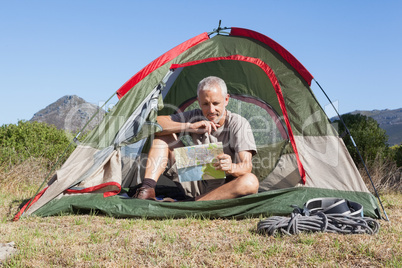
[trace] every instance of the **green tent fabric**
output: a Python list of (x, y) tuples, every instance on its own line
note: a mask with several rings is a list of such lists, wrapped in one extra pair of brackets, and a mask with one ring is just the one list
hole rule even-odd
[(355, 200), (357, 194), (358, 198), (364, 209), (364, 215), (371, 217), (377, 217), (378, 211), (372, 208), (376, 207), (376, 201), (372, 195), (364, 193), (347, 192), (325, 189), (319, 189), (303, 187), (297, 187), (278, 190), (274, 190), (230, 200), (223, 200), (196, 202), (159, 202), (135, 199), (128, 199), (117, 196), (109, 197), (105, 199), (102, 194), (85, 195), (65, 197), (59, 200), (53, 200), (35, 212), (36, 216), (53, 216), (84, 213), (102, 214), (113, 217), (122, 218), (147, 218), (151, 219), (196, 217), (207, 218), (234, 218), (238, 219), (250, 217), (268, 216), (275, 215), (287, 215), (291, 213), (295, 206), (302, 208), (305, 203), (311, 198), (331, 197), (335, 196), (349, 200)]
[[(300, 206), (309, 199), (317, 197), (339, 197), (363, 204), (365, 214), (380, 218), (377, 204), (364, 183), (344, 144), (316, 99), (310, 87), (313, 77), (299, 61), (285, 49), (267, 36), (247, 29), (232, 27), (229, 35), (202, 33), (170, 50), (153, 61), (128, 80), (116, 93), (119, 98), (119, 102), (77, 148), (49, 182), (48, 187), (35, 197), (28, 208), (23, 208), (16, 217), (33, 214), (42, 216), (55, 215), (60, 213), (96, 210), (118, 217), (146, 217), (159, 218), (198, 215), (216, 217), (241, 217), (290, 213), (292, 204)], [(227, 109), (242, 115), (250, 121), (257, 144), (258, 153), (253, 159), (253, 172), (260, 180), (259, 194), (230, 200), (203, 202), (180, 202), (169, 204), (151, 201), (124, 199), (117, 195), (123, 189), (140, 184), (143, 177), (144, 163), (153, 133), (162, 130), (156, 122), (156, 115), (166, 115), (195, 107), (197, 82), (210, 75), (218, 76), (225, 80), (231, 98)]]

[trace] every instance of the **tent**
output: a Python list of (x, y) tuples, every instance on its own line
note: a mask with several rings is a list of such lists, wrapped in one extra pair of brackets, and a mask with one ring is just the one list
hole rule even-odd
[[(16, 220), (22, 215), (50, 216), (65, 213), (84, 213), (94, 211), (117, 217), (177, 218), (190, 216), (239, 218), (266, 215), (286, 215), (293, 210), (292, 205), (301, 206), (309, 199), (321, 197), (334, 197), (343, 198), (363, 204), (365, 216), (381, 218), (376, 200), (366, 187), (342, 140), (317, 101), (310, 87), (313, 77), (297, 59), (279, 44), (265, 35), (243, 28), (226, 28), (230, 33), (222, 33), (220, 26), (215, 32), (200, 34), (173, 48), (150, 63), (132, 77), (117, 90), (118, 102), (97, 127), (79, 145), (48, 183), (47, 187), (39, 193), (16, 215)], [(257, 145), (258, 153), (253, 159), (253, 173), (261, 180), (258, 194), (227, 200), (192, 202), (174, 202), (170, 203), (126, 198), (122, 195), (127, 189), (140, 183), (144, 169), (148, 149), (154, 133), (162, 128), (156, 123), (156, 115), (166, 115), (196, 107), (196, 88), (199, 81), (210, 74), (225, 79), (231, 98), (227, 109), (245, 116), (252, 126)], [(174, 186), (168, 180), (160, 179), (156, 194), (174, 193)]]

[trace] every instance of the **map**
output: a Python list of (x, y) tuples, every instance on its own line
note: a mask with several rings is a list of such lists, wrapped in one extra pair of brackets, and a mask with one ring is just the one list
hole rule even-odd
[(181, 182), (188, 181), (208, 180), (213, 179), (221, 179), (225, 178), (225, 172), (220, 170), (216, 170), (213, 165), (214, 161), (216, 161), (216, 156), (223, 153), (223, 147), (221, 142), (217, 142), (219, 143), (214, 143), (199, 145), (176, 148), (174, 151), (179, 178)]

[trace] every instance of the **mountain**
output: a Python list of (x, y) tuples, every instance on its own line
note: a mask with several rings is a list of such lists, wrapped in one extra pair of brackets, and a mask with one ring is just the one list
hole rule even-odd
[(83, 99), (75, 95), (67, 95), (62, 97), (53, 103), (42, 109), (36, 113), (34, 115), (30, 121), (34, 121), (43, 122), (55, 125), (59, 129), (63, 129), (71, 132), (75, 132), (80, 130), (99, 109), (99, 112), (94, 118), (88, 125), (85, 130), (90, 130), (97, 126), (103, 118), (105, 114), (104, 110), (93, 104), (87, 102)]

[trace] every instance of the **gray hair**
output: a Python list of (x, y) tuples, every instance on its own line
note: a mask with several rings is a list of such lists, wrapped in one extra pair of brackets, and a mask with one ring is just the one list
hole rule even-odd
[(199, 92), (201, 91), (205, 91), (212, 90), (215, 88), (220, 88), (223, 97), (226, 97), (227, 93), (227, 88), (226, 84), (223, 79), (220, 78), (215, 76), (210, 76), (205, 78), (200, 81), (197, 87), (197, 97), (199, 96)]

